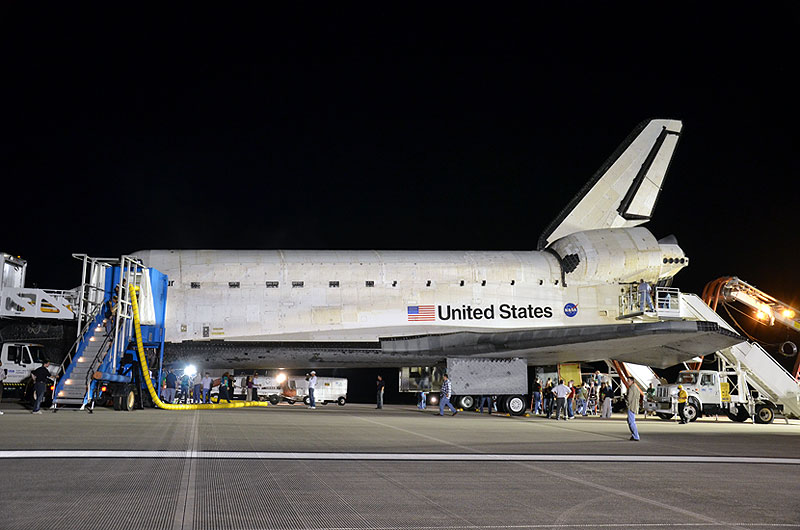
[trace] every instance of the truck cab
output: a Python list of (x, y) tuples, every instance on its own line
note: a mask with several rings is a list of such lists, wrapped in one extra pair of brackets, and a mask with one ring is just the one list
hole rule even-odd
[[(25, 384), (30, 377), (31, 372), (41, 366), (46, 359), (43, 346), (39, 344), (16, 342), (8, 342), (2, 344), (2, 350), (0, 350), (0, 359), (2, 362), (2, 368), (6, 373), (6, 377), (3, 383), (8, 386), (21, 386)], [(50, 370), (51, 374), (57, 374), (57, 367), (51, 365)]]

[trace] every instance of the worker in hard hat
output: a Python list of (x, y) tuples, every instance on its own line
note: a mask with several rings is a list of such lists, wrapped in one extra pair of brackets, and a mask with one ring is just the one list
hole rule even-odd
[(678, 409), (679, 423), (683, 424), (687, 423), (684, 416), (684, 411), (688, 396), (687, 392), (684, 390), (682, 385), (678, 385)]

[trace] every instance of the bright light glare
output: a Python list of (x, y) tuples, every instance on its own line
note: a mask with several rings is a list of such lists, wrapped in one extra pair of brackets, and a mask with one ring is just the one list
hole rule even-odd
[(197, 368), (193, 365), (187, 365), (184, 369), (184, 374), (190, 376), (188, 377), (192, 377), (197, 374)]
[(785, 309), (784, 311), (783, 309), (782, 315), (786, 318), (793, 318), (795, 317), (795, 313), (794, 311), (789, 309)]
[(756, 318), (760, 320), (766, 320), (767, 318), (767, 314), (763, 311), (759, 310), (756, 315)]
[(280, 373), (276, 376), (276, 380), (278, 384), (281, 384), (286, 381), (287, 377), (285, 373)]

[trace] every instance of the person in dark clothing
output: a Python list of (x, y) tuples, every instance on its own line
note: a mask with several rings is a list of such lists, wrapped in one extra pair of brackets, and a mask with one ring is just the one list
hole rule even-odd
[(533, 387), (531, 406), (531, 412), (535, 414), (540, 414), (542, 410), (542, 385), (541, 380), (537, 377)]
[(177, 387), (178, 379), (176, 375), (172, 370), (169, 370), (166, 379), (166, 387), (164, 395), (166, 403), (173, 403), (175, 396)]
[(543, 396), (544, 411), (543, 411), (548, 419), (551, 417), (553, 406), (553, 396), (552, 392), (554, 387), (552, 380), (548, 378), (543, 391)]
[(40, 407), (46, 392), (46, 387), (51, 377), (48, 368), (50, 364), (49, 361), (45, 361), (43, 365), (33, 371), (31, 375), (34, 381), (35, 400), (32, 414), (42, 414)]
[(234, 381), (234, 377), (231, 375), (229, 375), (228, 382), (228, 395), (230, 399), (234, 399), (234, 385), (235, 385)]
[(227, 371), (222, 376), (220, 381), (219, 390), (218, 403), (221, 403), (223, 399), (231, 403), (230, 398), (228, 394), (229, 384), (229, 379), (230, 377)]
[(377, 378), (377, 409), (382, 409), (383, 405), (383, 397), (385, 385), (382, 376), (378, 375)]

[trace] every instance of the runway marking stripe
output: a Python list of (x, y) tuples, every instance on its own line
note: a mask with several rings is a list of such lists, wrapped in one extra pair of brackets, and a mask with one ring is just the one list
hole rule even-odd
[(139, 458), (156, 459), (179, 458), (202, 459), (304, 460), (342, 460), (429, 461), (494, 461), (523, 462), (593, 462), (670, 463), (755, 464), (800, 465), (800, 458), (786, 458), (734, 456), (706, 456), (608, 455), (534, 454), (475, 454), (427, 453), (336, 453), (314, 452), (247, 452), (225, 451), (180, 451), (116, 450), (0, 450), (0, 459), (49, 458)]

